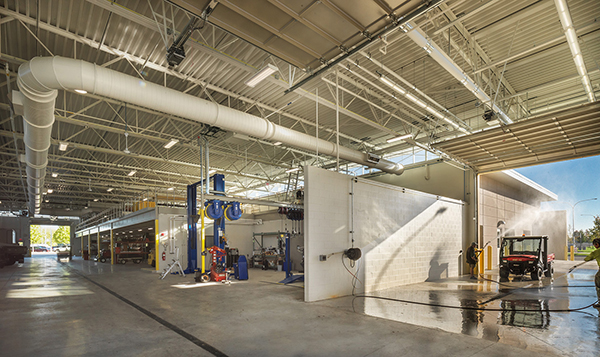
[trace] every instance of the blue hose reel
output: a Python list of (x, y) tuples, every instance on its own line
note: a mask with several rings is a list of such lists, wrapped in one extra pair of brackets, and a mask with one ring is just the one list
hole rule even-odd
[(206, 204), (205, 214), (209, 219), (216, 220), (222, 217), (224, 213), (224, 211), (223, 202), (219, 200), (212, 200)]
[(242, 210), (239, 202), (230, 202), (225, 209), (225, 216), (227, 220), (231, 221), (238, 220), (242, 215)]
[(242, 210), (239, 202), (231, 202), (225, 205), (219, 200), (212, 200), (206, 204), (205, 214), (209, 219), (216, 220), (224, 216), (227, 220), (231, 221), (238, 220), (242, 215)]

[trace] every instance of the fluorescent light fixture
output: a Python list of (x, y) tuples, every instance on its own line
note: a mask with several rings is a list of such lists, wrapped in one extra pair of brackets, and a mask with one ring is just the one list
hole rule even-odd
[(248, 80), (244, 83), (250, 87), (254, 87), (259, 83), (265, 79), (278, 70), (279, 69), (275, 66), (271, 64), (268, 64)]
[[(458, 124), (455, 123), (420, 99), (413, 95), (409, 93), (381, 73), (377, 72), (380, 76), (379, 79), (384, 83), (393, 89), (398, 91), (406, 98), (432, 114), (438, 118), (444, 120), (450, 124), (456, 129), (461, 129)], [(476, 85), (472, 91), (476, 95), (479, 89)], [(462, 83), (464, 84), (468, 82), (467, 78), (463, 77)], [(416, 87), (412, 86), (412, 90), (416, 90)], [(391, 142), (396, 141), (393, 137)], [(386, 142), (390, 142), (389, 140)]]
[(149, 198), (144, 198), (143, 201), (147, 201), (148, 199)]
[(211, 169), (213, 170), (209, 170), (208, 174), (209, 172), (209, 174), (213, 174), (217, 172), (217, 170), (215, 169)]
[(87, 91), (82, 89), (75, 89), (75, 92), (82, 94), (87, 94)]
[(66, 151), (67, 147), (68, 147), (68, 143), (66, 142), (60, 142), (59, 145), (59, 150), (62, 151)]
[(129, 172), (128, 175), (128, 176), (132, 176), (136, 174), (136, 170), (133, 170)]
[(108, 188), (107, 191), (108, 192), (110, 192), (114, 190), (114, 188), (110, 187), (112, 188)]
[(174, 187), (170, 187), (166, 190), (171, 191), (175, 190), (174, 189)]
[(413, 136), (413, 134), (408, 134), (404, 135), (388, 139), (387, 138), (387, 143), (390, 143), (406, 139), (414, 137)]
[(282, 142), (278, 141), (272, 144), (275, 146), (278, 146), (282, 144)]
[(384, 83), (393, 89), (404, 95), (406, 95), (407, 92), (403, 88), (399, 86), (384, 75), (380, 75), (380, 77), (379, 79)]
[(96, 198), (92, 201), (97, 202), (98, 200), (98, 198)]
[(289, 173), (298, 171), (301, 169), (297, 167), (298, 168), (293, 168), (285, 171), (285, 173)]
[(53, 189), (48, 189), (47, 192), (49, 194), (53, 193)]
[(175, 145), (175, 144), (179, 142), (179, 140), (177, 139), (171, 139), (171, 141), (164, 145), (164, 148), (168, 149)]
[(554, 0), (561, 24), (574, 61), (579, 75), (582, 81), (584, 89), (590, 102), (596, 101), (595, 94), (591, 87), (587, 86), (586, 78), (588, 74), (581, 52), (576, 32), (574, 28), (572, 18), (567, 4), (565, 0)]
[(52, 173), (52, 177), (56, 178), (57, 176), (58, 178), (58, 173), (54, 172)]

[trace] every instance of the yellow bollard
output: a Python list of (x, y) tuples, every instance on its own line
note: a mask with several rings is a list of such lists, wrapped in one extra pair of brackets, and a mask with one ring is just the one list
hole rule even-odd
[(492, 268), (492, 247), (491, 245), (486, 248), (488, 248), (487, 251), (487, 270), (491, 270)]
[(574, 261), (574, 246), (571, 246), (571, 250), (570, 254), (571, 258), (571, 261)]
[(483, 249), (481, 250), (480, 251), (480, 256), (478, 262), (478, 266), (479, 274), (484, 274), (484, 263), (485, 253)]
[(567, 261), (569, 260), (568, 255), (568, 246), (565, 246), (564, 251), (564, 260)]

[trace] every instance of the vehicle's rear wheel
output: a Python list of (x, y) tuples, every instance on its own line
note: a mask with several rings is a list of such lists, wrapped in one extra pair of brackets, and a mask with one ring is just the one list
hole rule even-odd
[(133, 260), (134, 264), (140, 264), (142, 260), (140, 259), (135, 259), (137, 260)]
[(125, 263), (126, 265), (126, 260), (122, 259), (121, 258), (120, 263), (124, 265)]
[(533, 271), (531, 273), (531, 279), (534, 280), (539, 280), (543, 277), (542, 269), (538, 267)]
[(101, 263), (105, 263), (106, 262), (106, 258), (105, 257), (101, 257), (100, 260)]
[(507, 269), (501, 269), (499, 273), (500, 273), (500, 277), (503, 279), (508, 279), (509, 275), (509, 270)]

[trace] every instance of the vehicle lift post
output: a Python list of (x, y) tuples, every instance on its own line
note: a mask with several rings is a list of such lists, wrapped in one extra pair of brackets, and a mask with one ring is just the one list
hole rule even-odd
[(187, 212), (188, 234), (188, 267), (186, 270), (187, 273), (192, 273), (197, 267), (197, 237), (198, 233), (196, 224), (199, 217), (196, 206), (197, 200), (197, 186), (203, 184), (203, 179), (193, 184), (187, 186)]
[(297, 282), (304, 282), (304, 275), (293, 275), (291, 272), (290, 246), (290, 233), (285, 231), (285, 245), (286, 243), (285, 252), (286, 278), (279, 282), (280, 283), (287, 284)]
[[(188, 269), (185, 270), (186, 273), (191, 273), (198, 269), (198, 255), (197, 242), (198, 232), (196, 224), (201, 217), (198, 215), (197, 204), (197, 186), (204, 184), (204, 179), (187, 186), (187, 208), (188, 230)], [(214, 231), (214, 245), (222, 249), (224, 248), (224, 242), (220, 242), (220, 234), (224, 231), (225, 225), (224, 216), (214, 221), (213, 227)], [(220, 174), (215, 174), (209, 179), (213, 180), (213, 188), (217, 195), (224, 195), (225, 186), (224, 175)], [(201, 266), (202, 270), (204, 270), (204, 266)], [(220, 258), (221, 262), (224, 258)]]

